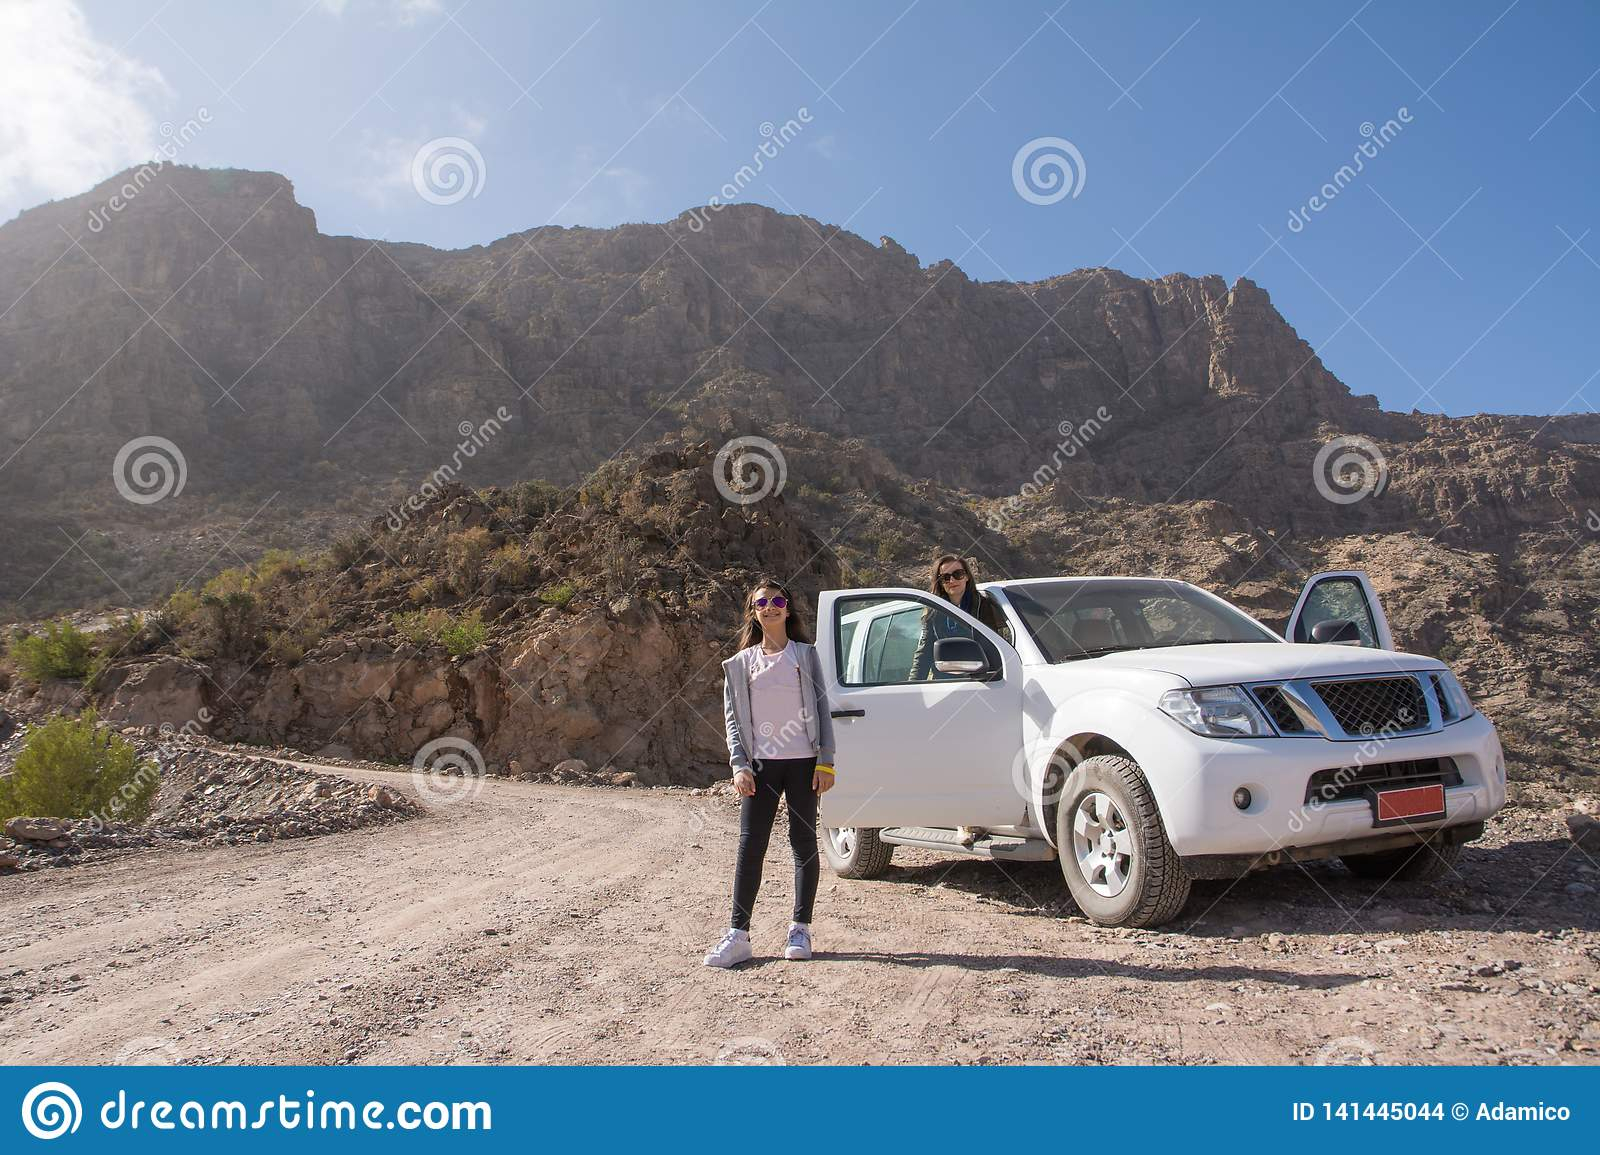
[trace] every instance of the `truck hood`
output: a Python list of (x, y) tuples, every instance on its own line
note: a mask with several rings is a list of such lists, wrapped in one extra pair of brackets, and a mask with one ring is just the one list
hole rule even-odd
[(1317, 677), (1391, 673), (1406, 670), (1447, 668), (1439, 660), (1409, 653), (1333, 645), (1262, 642), (1204, 645), (1143, 649), (1110, 654), (1064, 664), (1085, 671), (1093, 667), (1168, 673), (1197, 686)]

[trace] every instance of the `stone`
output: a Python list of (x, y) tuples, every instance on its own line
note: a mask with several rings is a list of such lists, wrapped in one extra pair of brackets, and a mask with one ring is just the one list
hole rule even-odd
[(199, 662), (175, 656), (159, 656), (125, 668), (104, 711), (105, 720), (135, 727), (164, 725), (181, 733), (205, 733), (209, 727), (212, 686), (208, 669)]
[(1587, 814), (1576, 813), (1567, 815), (1565, 820), (1570, 840), (1579, 848), (1590, 853), (1600, 853), (1600, 821)]
[(50, 843), (63, 837), (69, 830), (67, 822), (61, 819), (44, 817), (23, 817), (19, 816), (7, 820), (4, 827), (6, 835), (19, 842), (31, 842)]

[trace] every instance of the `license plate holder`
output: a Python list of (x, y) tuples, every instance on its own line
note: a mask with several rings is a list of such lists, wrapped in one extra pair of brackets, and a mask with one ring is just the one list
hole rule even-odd
[(1427, 822), (1443, 818), (1446, 814), (1445, 790), (1441, 783), (1389, 789), (1369, 789), (1369, 798), (1372, 808), (1373, 826), (1378, 828)]

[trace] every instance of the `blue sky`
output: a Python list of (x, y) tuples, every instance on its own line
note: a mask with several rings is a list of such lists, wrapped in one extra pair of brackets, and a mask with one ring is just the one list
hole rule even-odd
[[(669, 218), (717, 193), (762, 144), (762, 125), (810, 118), (739, 198), (804, 213), (875, 239), (887, 233), (927, 263), (951, 257), (976, 279), (1032, 279), (1106, 263), (1143, 277), (1173, 272), (1252, 276), (1344, 382), (1401, 411), (1592, 412), (1600, 398), (1600, 353), (1590, 341), (1599, 276), (1600, 6), (1577, 3), (1118, 4), (1103, 0), (1040, 3), (560, 4), (448, 0), (276, 0), (250, 5), (171, 0), (18, 0), (42, 31), (0, 50), (0, 92), (27, 124), (0, 132), (0, 215), (83, 188), (156, 149), (162, 124), (210, 117), (178, 160), (285, 172), (324, 230), (463, 247), (543, 223), (598, 225)], [(425, 141), (465, 138), (482, 158), (470, 198), (431, 204), (413, 189), (410, 162)], [(1074, 196), (1033, 204), (1013, 184), (1013, 161), (1026, 143), (1051, 136), (1072, 143)], [(1366, 141), (1369, 153), (1353, 180), (1335, 177)], [(1335, 192), (1314, 212), (1308, 202), (1335, 181)]]

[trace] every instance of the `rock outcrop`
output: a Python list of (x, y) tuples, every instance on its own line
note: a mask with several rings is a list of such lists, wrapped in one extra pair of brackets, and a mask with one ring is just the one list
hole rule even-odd
[[(1338, 382), (1253, 281), (1084, 269), (1036, 283), (975, 282), (947, 261), (927, 267), (887, 237), (878, 244), (755, 205), (729, 206), (696, 232), (687, 219), (602, 230), (545, 227), (460, 251), (324, 235), (280, 175), (167, 167), (100, 231), (83, 225), (110, 187), (28, 211), (0, 229), (0, 351), (0, 511), (11, 548), (0, 555), (0, 597), (18, 618), (111, 597), (159, 597), (274, 546), (308, 550), (377, 519), (320, 581), (279, 578), (301, 603), (278, 606), (230, 640), (167, 637), (95, 682), (113, 718), (180, 725), (204, 708), (226, 735), (406, 759), (435, 738), (470, 739), (493, 766), (539, 776), (566, 758), (652, 782), (699, 782), (722, 758), (713, 682), (743, 581), (771, 567), (813, 592), (828, 582), (923, 584), (928, 550), (938, 542), (975, 554), (988, 576), (1092, 571), (1172, 573), (1213, 587), (1268, 617), (1281, 616), (1308, 570), (1331, 564), (1367, 567), (1386, 593), (1401, 642), (1448, 657), (1503, 724), (1525, 773), (1590, 774), (1600, 765), (1599, 681), (1588, 653), (1600, 622), (1600, 419), (1393, 414)], [(710, 479), (713, 447), (747, 433), (776, 441), (788, 473), (782, 500), (744, 508), (720, 497)], [(119, 448), (145, 434), (169, 439), (185, 457), (185, 487), (156, 503), (125, 501), (109, 475)], [(395, 615), (426, 609), (479, 613), (492, 635), (459, 659), (399, 636)], [(1359, 437), (1383, 458), (1362, 501), (1329, 501), (1314, 468), (1337, 436)], [(454, 591), (442, 540), (474, 529), (520, 556), (476, 587)], [(535, 478), (568, 487), (561, 509), (504, 516), (509, 488), (478, 497), (443, 482), (505, 486)], [(48, 686), (67, 706), (83, 692)]]

